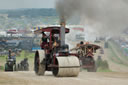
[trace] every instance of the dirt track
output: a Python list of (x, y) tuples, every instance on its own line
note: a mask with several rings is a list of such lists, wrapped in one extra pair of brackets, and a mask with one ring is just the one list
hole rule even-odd
[(78, 77), (54, 77), (52, 74), (52, 73), (47, 72), (45, 76), (40, 76), (34, 75), (36, 74), (32, 71), (28, 72), (12, 72), (6, 73), (4, 72), (0, 73), (0, 85), (128, 85), (128, 73), (114, 73), (116, 72), (112, 73), (92, 73), (84, 72), (86, 71), (80, 72), (80, 73)]

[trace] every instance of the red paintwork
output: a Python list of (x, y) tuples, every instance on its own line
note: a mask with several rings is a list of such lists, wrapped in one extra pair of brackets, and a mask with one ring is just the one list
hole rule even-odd
[[(60, 34), (60, 28), (62, 27), (53, 26), (55, 27), (49, 27), (43, 28), (39, 30), (34, 31), (35, 34), (41, 34), (43, 32), (50, 32), (50, 39), (49, 43), (45, 44), (47, 43), (42, 43), (41, 48), (44, 48), (44, 50), (46, 46), (44, 45), (48, 45), (49, 49), (52, 49), (52, 35), (57, 34), (61, 35)], [(64, 29), (66, 29), (65, 32), (65, 33), (69, 33), (71, 31), (67, 28)]]
[[(44, 49), (46, 54), (50, 54), (53, 50), (52, 46), (53, 48), (52, 36), (54, 36), (54, 34), (59, 34), (60, 37), (60, 31), (61, 27), (53, 26), (55, 27), (49, 27), (43, 28), (39, 30), (34, 31), (35, 34), (41, 34), (43, 32), (49, 32), (50, 33), (49, 38), (49, 42), (47, 43), (43, 43), (40, 45), (42, 49)], [(53, 63), (55, 66), (56, 61), (55, 63), (56, 59), (56, 55), (53, 54)], [(65, 32), (65, 33), (69, 33), (71, 31), (67, 28), (64, 29), (66, 29)], [(63, 54), (59, 53), (59, 56), (67, 56), (70, 54), (61, 55)]]
[[(36, 34), (44, 32), (49, 32), (55, 34), (60, 34), (60, 28), (62, 27), (53, 26), (55, 27), (49, 27), (43, 28), (39, 30), (34, 31), (35, 35)], [(67, 28), (64, 28), (67, 30), (65, 30), (67, 34), (68, 33), (71, 31)]]
[(84, 32), (84, 28), (73, 28), (73, 30), (75, 30), (79, 31)]
[(92, 68), (93, 66), (93, 64), (89, 64), (91, 65), (83, 65), (80, 67), (85, 68)]

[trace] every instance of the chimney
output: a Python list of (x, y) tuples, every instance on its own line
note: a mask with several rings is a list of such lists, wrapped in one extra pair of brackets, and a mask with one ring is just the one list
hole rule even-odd
[(65, 21), (64, 17), (61, 17), (61, 21), (60, 26), (61, 24), (60, 32), (61, 42), (61, 46), (65, 45)]

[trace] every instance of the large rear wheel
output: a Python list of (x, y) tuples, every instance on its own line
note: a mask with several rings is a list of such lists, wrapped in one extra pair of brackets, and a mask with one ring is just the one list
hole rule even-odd
[(5, 71), (13, 71), (13, 66), (9, 66), (6, 62), (5, 67)]
[(5, 67), (5, 71), (8, 71), (8, 66), (6, 62)]
[(44, 75), (45, 71), (45, 64), (43, 62), (42, 64), (44, 57), (41, 61), (41, 57), (45, 54), (41, 55), (43, 54), (40, 52), (44, 52), (42, 51), (36, 51), (35, 55), (34, 66), (35, 73), (38, 75)]
[(82, 59), (82, 65), (85, 66), (83, 65), (88, 66), (84, 69), (87, 69), (88, 72), (96, 72), (97, 71), (97, 67), (95, 63), (95, 61), (92, 56), (89, 56)]
[(97, 68), (95, 62), (93, 62), (93, 64), (91, 68), (87, 68), (87, 71), (90, 72), (96, 72), (97, 70)]

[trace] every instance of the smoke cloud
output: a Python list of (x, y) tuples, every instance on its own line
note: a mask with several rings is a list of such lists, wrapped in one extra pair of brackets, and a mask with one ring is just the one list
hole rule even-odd
[(76, 16), (80, 17), (80, 23), (85, 26), (85, 31), (87, 30), (93, 30), (93, 32), (92, 31), (89, 34), (97, 35), (101, 36), (105, 35), (114, 36), (120, 35), (122, 31), (128, 27), (128, 1), (126, 0), (57, 0), (56, 3), (56, 8), (60, 16), (64, 16), (66, 19), (67, 20), (73, 18), (71, 17), (78, 15)]

